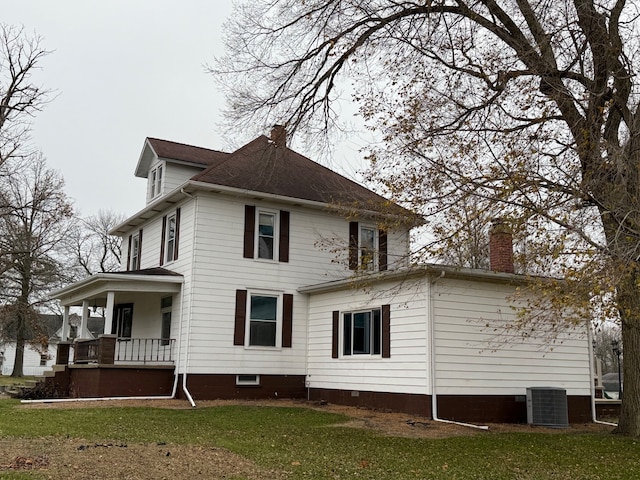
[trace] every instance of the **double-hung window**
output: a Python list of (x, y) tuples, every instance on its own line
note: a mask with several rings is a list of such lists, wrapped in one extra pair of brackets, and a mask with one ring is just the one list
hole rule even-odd
[(160, 266), (178, 259), (179, 236), (180, 228), (180, 208), (177, 208), (175, 212), (163, 217), (162, 222), (162, 233), (160, 259)]
[(135, 271), (139, 266), (139, 261), (140, 239), (139, 234), (132, 235), (131, 244), (131, 265)]
[(236, 305), (234, 335), (234, 345), (242, 345), (246, 347), (261, 347), (288, 348), (292, 346), (293, 300), (293, 295), (269, 291), (255, 290), (236, 290)]
[(361, 226), (360, 231), (359, 260), (360, 268), (367, 271), (371, 271), (375, 270), (376, 264), (375, 254), (376, 250), (376, 236), (377, 230), (371, 227)]
[(257, 258), (274, 260), (274, 249), (276, 242), (275, 232), (276, 220), (276, 214), (274, 213), (260, 211), (258, 212), (257, 247)]
[(251, 205), (245, 205), (245, 213), (243, 258), (270, 260), (281, 262), (289, 262), (289, 236), (290, 212), (282, 210), (272, 210)]
[(349, 229), (348, 264), (350, 270), (374, 271), (378, 270), (383, 271), (387, 269), (387, 235), (385, 231), (373, 226), (356, 222), (350, 222)]
[(363, 311), (343, 313), (343, 355), (347, 356), (352, 355), (379, 355), (381, 352), (381, 333), (382, 329), (381, 322), (381, 309), (372, 309)]
[(176, 235), (176, 217), (175, 213), (167, 217), (166, 243), (165, 251), (166, 253), (166, 262), (170, 262), (174, 260), (175, 249)]
[(141, 267), (142, 236), (142, 229), (135, 233), (129, 236), (128, 247), (127, 270), (139, 270)]
[(278, 315), (278, 296), (255, 294), (251, 294), (249, 308), (249, 331), (248, 346), (266, 346), (277, 347)]

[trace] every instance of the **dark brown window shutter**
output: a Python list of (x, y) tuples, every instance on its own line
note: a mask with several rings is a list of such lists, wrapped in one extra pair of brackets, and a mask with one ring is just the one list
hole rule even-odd
[(348, 264), (350, 270), (358, 270), (358, 260), (359, 228), (358, 222), (349, 222), (349, 246), (348, 251), (349, 255)]
[(235, 324), (234, 325), (234, 345), (244, 345), (245, 341), (246, 306), (247, 302), (247, 290), (236, 290)]
[(283, 314), (282, 337), (282, 348), (290, 348), (292, 345), (292, 323), (293, 319), (292, 315), (293, 305), (293, 294), (283, 294)]
[(245, 212), (244, 235), (244, 245), (243, 258), (254, 258), (254, 247), (255, 225), (255, 206), (245, 205)]
[(128, 239), (128, 249), (127, 264), (126, 269), (128, 272), (131, 268), (130, 267), (131, 254), (132, 242), (132, 235), (130, 235)]
[(279, 258), (278, 258), (280, 262), (289, 262), (289, 242), (290, 220), (290, 212), (281, 210), (280, 213), (279, 245)]
[(161, 238), (160, 255), (160, 259), (159, 264), (161, 267), (164, 263), (165, 246), (166, 234), (167, 217), (165, 215), (162, 220), (162, 231)]
[(390, 358), (390, 305), (382, 305), (382, 358)]
[(384, 271), (388, 269), (387, 249), (388, 243), (388, 239), (386, 231), (380, 229), (378, 233), (379, 253), (379, 257), (378, 262), (380, 271)]
[(175, 221), (176, 223), (175, 228), (174, 249), (174, 257), (173, 255), (174, 261), (178, 259), (179, 242), (180, 226), (180, 208), (177, 208), (176, 211)]
[(338, 333), (339, 329), (339, 311), (333, 311), (332, 314), (332, 358), (338, 358), (339, 344), (339, 337)]
[(134, 268), (139, 270), (141, 267), (141, 260), (142, 248), (143, 230), (141, 229), (139, 230), (138, 239), (138, 255), (137, 264)]

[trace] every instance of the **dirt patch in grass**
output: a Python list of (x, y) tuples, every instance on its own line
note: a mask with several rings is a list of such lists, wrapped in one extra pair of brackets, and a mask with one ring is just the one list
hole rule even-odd
[[(49, 438), (21, 439), (13, 438), (0, 441), (0, 472), (5, 471), (35, 471), (47, 478), (87, 479), (92, 478), (117, 479), (153, 478), (162, 479), (255, 479), (268, 478), (276, 480), (286, 477), (286, 473), (261, 469), (248, 460), (225, 449), (208, 446), (162, 444), (140, 444), (94, 443), (82, 439), (72, 438), (53, 440)], [(200, 401), (197, 408), (239, 404), (281, 407), (301, 407), (342, 414), (351, 419), (340, 426), (372, 430), (384, 435), (417, 438), (441, 438), (465, 435), (487, 435), (506, 432), (586, 432), (609, 431), (611, 427), (595, 424), (573, 425), (568, 429), (549, 429), (524, 425), (491, 424), (488, 432), (453, 424), (435, 422), (430, 419), (406, 414), (384, 412), (363, 408), (290, 400), (268, 401)], [(187, 409), (193, 408), (184, 400), (123, 400), (111, 401), (24, 404), (17, 408), (32, 409), (60, 409), (116, 406)]]
[(246, 479), (283, 478), (281, 473), (258, 468), (251, 462), (227, 450), (213, 447), (189, 446), (166, 444), (134, 444), (92, 443), (77, 439), (59, 439), (53, 442), (51, 438), (37, 439), (20, 439), (0, 440), (0, 477), (2, 471), (36, 471), (45, 477), (54, 479), (63, 478), (75, 480), (99, 478), (104, 479), (138, 479), (142, 478), (167, 479), (228, 479), (239, 478)]

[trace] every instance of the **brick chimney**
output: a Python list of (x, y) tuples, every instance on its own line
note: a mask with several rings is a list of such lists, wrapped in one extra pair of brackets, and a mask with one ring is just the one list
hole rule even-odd
[(490, 269), (493, 271), (507, 273), (514, 273), (513, 252), (513, 243), (511, 230), (507, 223), (501, 218), (492, 219), (492, 225), (490, 231), (489, 245), (490, 261)]
[(286, 140), (287, 134), (285, 126), (276, 124), (272, 127), (270, 135), (272, 142), (274, 142), (277, 147), (286, 148)]

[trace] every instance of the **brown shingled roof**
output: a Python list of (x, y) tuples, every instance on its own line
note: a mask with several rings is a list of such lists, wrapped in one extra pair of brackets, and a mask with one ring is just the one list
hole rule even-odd
[(229, 154), (224, 152), (178, 143), (154, 138), (147, 138), (158, 157), (177, 160), (192, 163), (200, 164), (207, 166), (218, 165), (226, 160)]
[(195, 175), (191, 180), (294, 198), (309, 200), (329, 204), (390, 213), (389, 207), (396, 213), (408, 214), (411, 213), (393, 204), (383, 197), (292, 150), (278, 146), (265, 136), (261, 136), (227, 156), (226, 161), (218, 165), (213, 165), (202, 172)]

